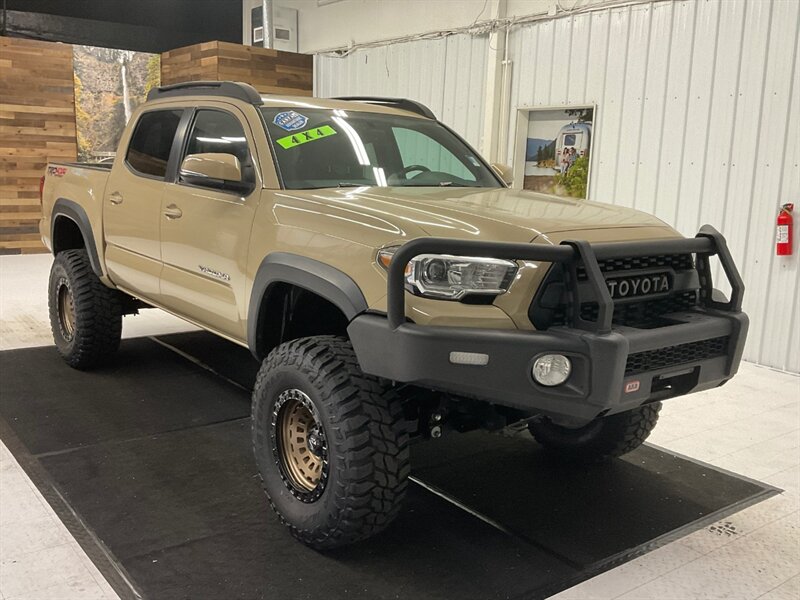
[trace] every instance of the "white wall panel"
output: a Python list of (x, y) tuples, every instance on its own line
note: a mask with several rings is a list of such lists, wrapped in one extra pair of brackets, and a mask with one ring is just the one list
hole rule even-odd
[[(752, 320), (745, 359), (800, 373), (800, 257), (774, 256), (774, 224), (780, 202), (800, 202), (800, 3), (795, 0), (671, 0), (641, 4), (569, 16), (513, 29), (508, 40), (512, 72), (508, 129), (508, 162), (513, 156), (516, 108), (597, 103), (590, 198), (652, 212), (688, 236), (706, 222), (723, 231), (746, 282), (745, 307)], [(316, 58), (316, 93), (322, 96), (363, 94), (407, 96), (424, 102), (474, 145), (481, 147), (484, 88), (488, 45), (487, 38), (461, 35), (430, 41), (421, 41), (359, 51), (346, 58)]]
[(488, 46), (488, 36), (453, 35), (446, 38), (411, 42), (361, 50), (343, 58), (320, 55), (315, 56), (315, 95), (322, 97), (344, 96), (348, 95), (397, 96), (413, 99), (427, 105), (443, 122), (457, 130), (471, 145), (480, 146), (482, 130), (484, 87)]
[[(760, 202), (777, 196), (800, 204), (800, 146), (797, 136), (800, 131), (800, 23), (798, 3), (783, 2), (775, 4), (771, 19), (761, 115), (755, 182), (748, 220), (750, 232), (768, 232), (774, 225), (774, 216), (758, 209)], [(797, 257), (778, 257), (762, 244), (759, 236), (751, 234), (746, 240), (745, 251), (746, 277), (754, 294), (751, 299), (753, 312), (766, 317), (753, 323), (751, 349), (765, 364), (796, 366), (800, 361), (800, 279)], [(798, 240), (797, 225), (794, 233)]]
[(671, 126), (666, 120), (666, 111), (668, 103), (668, 89), (671, 60), (671, 45), (664, 45), (663, 36), (671, 38), (674, 11), (672, 4), (660, 4), (653, 7), (648, 48), (648, 74), (644, 87), (644, 98), (641, 123), (643, 135), (639, 135), (639, 160), (634, 195), (634, 205), (637, 209), (651, 213), (655, 212), (661, 174), (662, 152), (663, 143), (653, 147), (650, 141), (654, 139), (663, 139), (667, 127)]
[[(686, 140), (686, 123), (684, 118), (689, 97), (690, 67), (692, 58), (694, 39), (694, 28), (696, 5), (692, 3), (680, 3), (654, 6), (654, 13), (666, 10), (671, 11), (671, 20), (669, 29), (656, 32), (652, 40), (660, 46), (655, 53), (668, 53), (669, 57), (666, 63), (666, 95), (662, 98), (665, 123), (660, 135), (648, 139), (648, 147), (652, 149), (658, 148), (659, 162), (656, 167), (658, 171), (658, 179), (653, 200), (653, 211), (669, 223), (676, 223), (683, 152)], [(654, 73), (651, 78), (658, 76)]]

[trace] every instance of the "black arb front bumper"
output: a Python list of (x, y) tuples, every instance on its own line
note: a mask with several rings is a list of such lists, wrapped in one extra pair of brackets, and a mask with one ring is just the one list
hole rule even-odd
[[(367, 373), (404, 383), (410, 383), (536, 413), (544, 413), (568, 424), (580, 425), (602, 415), (628, 410), (644, 403), (715, 387), (732, 377), (738, 369), (749, 323), (741, 308), (744, 286), (721, 234), (705, 225), (695, 238), (600, 244), (568, 241), (559, 246), (474, 242), (432, 238), (417, 239), (404, 245), (395, 254), (388, 274), (388, 315), (362, 314), (351, 322), (348, 331), (362, 369)], [(499, 330), (471, 328), (420, 326), (405, 321), (404, 268), (410, 259), (424, 252), (563, 263), (570, 298), (570, 327), (552, 327), (545, 331)], [(668, 314), (671, 325), (650, 329), (612, 326), (614, 304), (597, 261), (617, 258), (694, 253), (700, 286), (700, 303), (696, 309)], [(552, 387), (541, 386), (532, 377), (532, 365), (537, 356), (554, 352), (570, 357), (573, 372), (563, 385)], [(708, 257), (717, 255), (732, 289), (730, 301), (718, 301), (712, 283)], [(597, 321), (582, 320), (580, 307), (588, 286), (578, 284), (577, 265), (584, 267), (592, 301), (599, 303)], [(452, 351), (489, 355), (485, 365), (454, 364), (451, 360)]]

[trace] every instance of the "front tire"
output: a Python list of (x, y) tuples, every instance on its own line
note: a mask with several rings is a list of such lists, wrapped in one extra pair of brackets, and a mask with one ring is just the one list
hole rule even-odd
[(645, 441), (656, 425), (661, 407), (661, 402), (655, 402), (632, 410), (597, 419), (580, 428), (571, 429), (556, 424), (546, 417), (529, 423), (528, 427), (534, 438), (549, 451), (560, 458), (583, 463), (598, 463), (626, 454), (636, 449)]
[(59, 252), (51, 268), (48, 293), (50, 322), (55, 344), (60, 355), (73, 368), (84, 370), (97, 366), (107, 361), (119, 348), (122, 326), (122, 305), (119, 292), (104, 285), (92, 270), (86, 250), (74, 249)]
[(274, 349), (264, 361), (258, 375), (253, 394), (252, 415), (252, 439), (259, 472), (271, 506), (295, 538), (316, 549), (336, 548), (368, 538), (383, 530), (399, 512), (406, 489), (409, 470), (408, 436), (399, 400), (387, 384), (361, 372), (351, 345), (347, 339), (331, 336), (320, 336), (290, 341)]

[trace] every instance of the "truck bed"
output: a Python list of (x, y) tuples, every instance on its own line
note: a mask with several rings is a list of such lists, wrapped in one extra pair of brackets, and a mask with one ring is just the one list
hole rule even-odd
[[(42, 206), (43, 216), (40, 222), (40, 231), (43, 242), (48, 248), (53, 248), (51, 237), (52, 233), (52, 217), (56, 203), (67, 205), (71, 211), (77, 210), (83, 213), (83, 218), (89, 226), (87, 230), (95, 237), (102, 235), (102, 204), (107, 180), (113, 165), (108, 163), (52, 162), (46, 167), (42, 192)], [(102, 248), (102, 238), (95, 240), (96, 247)], [(72, 216), (73, 220), (78, 217)]]

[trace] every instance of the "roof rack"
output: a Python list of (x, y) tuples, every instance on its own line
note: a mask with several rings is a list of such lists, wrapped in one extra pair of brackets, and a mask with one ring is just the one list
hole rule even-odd
[(260, 94), (250, 85), (246, 83), (229, 81), (189, 81), (151, 89), (147, 97), (147, 101), (169, 97), (192, 95), (205, 95), (220, 96), (238, 99), (257, 105), (263, 104)]
[(363, 97), (350, 96), (346, 97), (337, 97), (331, 99), (339, 100), (359, 102), (392, 106), (393, 107), (415, 113), (430, 119), (436, 120), (435, 114), (426, 106), (418, 102), (409, 99), (401, 98), (391, 98), (363, 96)]

